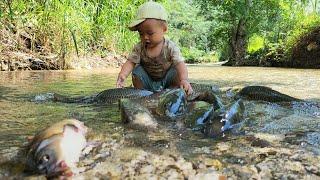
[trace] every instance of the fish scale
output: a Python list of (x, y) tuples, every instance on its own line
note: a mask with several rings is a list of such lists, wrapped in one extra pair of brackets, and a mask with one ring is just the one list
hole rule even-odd
[(262, 86), (247, 86), (242, 89), (239, 92), (236, 96), (237, 99), (242, 97), (243, 98), (250, 100), (259, 100), (271, 102), (285, 102), (298, 101), (302, 101), (302, 100), (279, 92), (272, 89), (268, 87)]
[(126, 88), (122, 88), (108, 89), (103, 91), (95, 95), (90, 96), (86, 96), (70, 97), (54, 93), (54, 101), (68, 103), (111, 103), (116, 102), (120, 99), (125, 98), (131, 99), (144, 97), (149, 96), (154, 93), (153, 92), (145, 90), (137, 89), (138, 88), (124, 87)]

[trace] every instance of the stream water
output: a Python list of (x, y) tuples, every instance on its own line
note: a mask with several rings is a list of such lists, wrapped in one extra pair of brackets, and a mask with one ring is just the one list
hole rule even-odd
[[(66, 118), (75, 118), (83, 121), (95, 134), (118, 140), (125, 137), (124, 148), (139, 148), (152, 153), (166, 153), (173, 151), (187, 159), (193, 160), (208, 151), (203, 147), (213, 148), (220, 140), (209, 139), (199, 135), (188, 134), (184, 135), (168, 132), (164, 130), (147, 136), (137, 131), (128, 133), (121, 122), (118, 107), (114, 105), (101, 106), (86, 104), (70, 104), (50, 102), (39, 103), (33, 100), (36, 95), (49, 92), (54, 92), (71, 96), (88, 95), (96, 93), (109, 88), (114, 88), (117, 74), (120, 69), (107, 69), (101, 70), (45, 71), (30, 71), (0, 72), (0, 163), (8, 162), (25, 143), (28, 136), (31, 136), (48, 125)], [(249, 85), (261, 85), (270, 87), (285, 94), (309, 101), (320, 102), (320, 70), (249, 67), (224, 67), (213, 65), (188, 65), (190, 82), (210, 84), (216, 85), (224, 90), (231, 88), (239, 88)], [(253, 104), (247, 101), (246, 106), (249, 112), (248, 119), (253, 121), (245, 131), (254, 133), (261, 132), (272, 134), (281, 134), (290, 132), (294, 130), (303, 130), (315, 132), (320, 128), (320, 112), (317, 104), (311, 105), (297, 104), (298, 109), (292, 110), (273, 104), (267, 103)], [(3, 170), (0, 165), (0, 176), (9, 176), (13, 175)], [(125, 85), (132, 84), (129, 77)], [(310, 142), (320, 143), (320, 135), (317, 140)], [(314, 150), (315, 156), (319, 156), (319, 151)], [(295, 121), (288, 126), (287, 121)], [(318, 148), (320, 144), (315, 144)], [(308, 121), (311, 123), (303, 124)]]

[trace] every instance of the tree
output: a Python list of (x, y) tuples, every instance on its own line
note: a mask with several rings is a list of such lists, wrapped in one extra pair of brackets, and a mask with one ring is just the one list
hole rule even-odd
[(202, 9), (202, 13), (206, 15), (206, 18), (212, 21), (215, 25), (212, 30), (211, 39), (213, 43), (218, 43), (214, 45), (221, 51), (221, 60), (228, 60), (228, 64), (233, 65), (243, 65), (246, 54), (247, 46), (249, 37), (256, 33), (263, 33), (273, 28), (279, 15), (280, 9), (281, 9), (279, 5), (280, 1), (276, 0), (223, 0), (225, 1), (217, 0), (200, 0), (198, 2)]

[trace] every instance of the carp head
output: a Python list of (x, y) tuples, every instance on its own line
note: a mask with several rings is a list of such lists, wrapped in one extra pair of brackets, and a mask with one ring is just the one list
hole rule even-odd
[(56, 145), (58, 143), (52, 143), (38, 152), (35, 157), (36, 169), (37, 173), (44, 174), (49, 177), (61, 175), (64, 175), (64, 171), (65, 173), (69, 168), (67, 164), (63, 159), (63, 154), (61, 148)]
[[(36, 146), (32, 146), (35, 148), (31, 149), (27, 155), (27, 170), (35, 172), (41, 174), (46, 174), (47, 177), (68, 176), (72, 175), (71, 167), (75, 167), (75, 163), (78, 162), (80, 156), (83, 148), (85, 147), (86, 143), (85, 135), (88, 129), (79, 121), (73, 121), (72, 120), (73, 124), (65, 124), (61, 133), (55, 134), (45, 139), (37, 137), (39, 141)], [(53, 130), (53, 127), (61, 127), (61, 124), (57, 123), (44, 131)], [(46, 132), (41, 134), (43, 135), (51, 132)]]

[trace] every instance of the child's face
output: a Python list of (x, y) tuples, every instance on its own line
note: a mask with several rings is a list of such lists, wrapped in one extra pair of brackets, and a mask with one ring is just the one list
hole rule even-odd
[(161, 43), (163, 42), (163, 38), (166, 31), (167, 31), (167, 27), (165, 24), (158, 20), (154, 19), (147, 19), (139, 25), (138, 26), (137, 28), (142, 42), (147, 48), (151, 48), (155, 47)]

